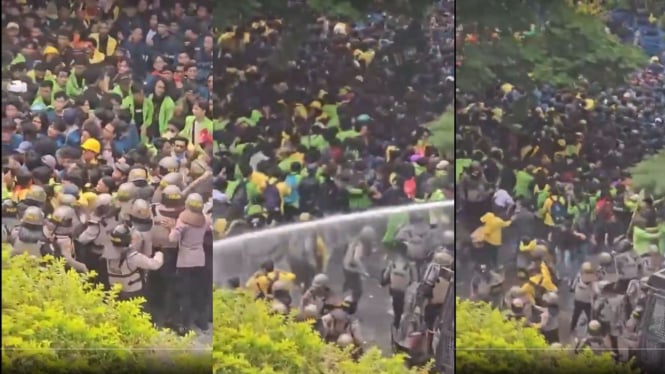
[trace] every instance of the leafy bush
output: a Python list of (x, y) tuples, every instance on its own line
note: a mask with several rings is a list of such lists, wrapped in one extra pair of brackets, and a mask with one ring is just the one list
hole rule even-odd
[(2, 370), (9, 372), (32, 373), (99, 372), (134, 373), (145, 372), (168, 367), (206, 372), (210, 371), (209, 350), (195, 354), (191, 349), (192, 336), (180, 337), (168, 331), (155, 328), (148, 315), (140, 310), (141, 300), (115, 301), (118, 289), (108, 292), (93, 286), (88, 281), (89, 276), (64, 270), (64, 261), (48, 257), (40, 264), (39, 260), (25, 255), (10, 257), (8, 248), (2, 247)]
[(550, 348), (544, 338), (535, 328), (522, 326), (514, 321), (507, 321), (499, 310), (493, 308), (488, 304), (457, 299), (456, 306), (456, 373), (490, 373), (499, 372), (522, 373), (566, 373), (570, 372), (591, 373), (607, 373), (626, 374), (639, 372), (627, 364), (616, 364), (609, 353), (597, 356), (587, 349), (576, 356), (569, 348), (557, 349)]
[(353, 361), (347, 351), (343, 351), (322, 341), (311, 325), (305, 322), (296, 322), (290, 317), (269, 314), (269, 309), (265, 302), (254, 300), (247, 294), (221, 289), (216, 289), (214, 295), (213, 364), (214, 373), (259, 374), (289, 374), (293, 373), (312, 374), (356, 374), (375, 373), (398, 374), (423, 374), (428, 371), (424, 369), (406, 369), (403, 363), (403, 358), (399, 356), (384, 358), (378, 349), (372, 348), (357, 362)]
[(656, 155), (644, 159), (630, 170), (635, 187), (639, 190), (643, 189), (657, 197), (665, 197), (665, 176), (662, 172), (665, 164), (665, 149)]

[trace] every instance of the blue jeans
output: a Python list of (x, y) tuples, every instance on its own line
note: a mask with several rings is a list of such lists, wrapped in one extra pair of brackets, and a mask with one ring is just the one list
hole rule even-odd
[(556, 262), (556, 266), (560, 276), (563, 277), (567, 277), (573, 272), (571, 268), (572, 267), (571, 254), (571, 249), (563, 249), (557, 246), (555, 249)]

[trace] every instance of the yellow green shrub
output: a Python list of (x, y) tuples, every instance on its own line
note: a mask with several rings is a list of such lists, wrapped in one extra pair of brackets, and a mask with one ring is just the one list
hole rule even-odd
[(401, 356), (385, 358), (378, 349), (372, 347), (357, 363), (351, 359), (349, 353), (323, 342), (308, 323), (295, 321), (290, 317), (269, 314), (269, 307), (263, 302), (254, 300), (247, 294), (219, 289), (214, 292), (214, 302), (213, 361), (214, 373), (253, 374), (362, 374), (371, 373), (394, 374), (422, 374), (428, 371), (424, 369), (407, 369)]
[(7, 250), (3, 247), (2, 256), (2, 370), (9, 372), (32, 373), (99, 372), (132, 373), (152, 371), (161, 368), (175, 367), (193, 369), (197, 372), (210, 372), (210, 351), (192, 352), (192, 336), (181, 337), (169, 331), (155, 328), (148, 315), (141, 310), (143, 300), (121, 301), (114, 300), (119, 289), (107, 292), (88, 283), (88, 275), (64, 270), (63, 261), (49, 257), (42, 261), (25, 255), (10, 257)]
[(639, 372), (627, 364), (617, 364), (608, 353), (598, 356), (587, 349), (576, 356), (569, 347), (558, 349), (551, 348), (536, 328), (525, 327), (514, 321), (507, 321), (499, 310), (492, 308), (489, 304), (456, 299), (456, 373), (498, 373), (502, 372), (519, 373), (600, 373), (635, 374)]

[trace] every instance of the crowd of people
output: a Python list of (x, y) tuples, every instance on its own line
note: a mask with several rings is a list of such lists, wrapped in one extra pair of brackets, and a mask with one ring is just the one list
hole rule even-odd
[(82, 273), (95, 271), (94, 282), (105, 288), (121, 287), (120, 299), (143, 296), (155, 323), (182, 333), (193, 330), (207, 330), (211, 320), (212, 174), (213, 124), (212, 65), (214, 41), (211, 29), (211, 2), (126, 0), (122, 1), (3, 1), (2, 34), (2, 242), (11, 245), (11, 253), (64, 258), (65, 266)]
[[(244, 232), (336, 214), (363, 211), (378, 207), (446, 200), (452, 195), (451, 158), (431, 143), (429, 130), (425, 125), (452, 105), (454, 88), (454, 1), (438, 1), (423, 21), (375, 11), (359, 22), (317, 13), (294, 1), (291, 17), (311, 20), (304, 25), (290, 24), (274, 16), (254, 17), (246, 23), (221, 30), (218, 40), (220, 48), (220, 90), (219, 117), (215, 127), (216, 157), (213, 161), (216, 238), (228, 238)], [(286, 252), (289, 269), (279, 269), (273, 260), (266, 261), (249, 280), (229, 279), (231, 287), (242, 287), (270, 302), (274, 313), (286, 313), (296, 308), (303, 319), (314, 319), (323, 339), (346, 346), (352, 344), (362, 351), (363, 341), (356, 316), (363, 313), (362, 297), (367, 280), (372, 279), (367, 261), (379, 246), (391, 253), (380, 279), (392, 296), (393, 342), (414, 354), (414, 363), (433, 355), (433, 332), (451, 281), (453, 257), (451, 222), (425, 211), (391, 217), (381, 242), (378, 227), (361, 225), (345, 235), (342, 245), (329, 251), (331, 245), (319, 231), (295, 231)], [(336, 284), (329, 270), (335, 265), (343, 268), (343, 284)], [(418, 348), (406, 343), (407, 337), (416, 332), (423, 332)], [(343, 252), (341, 264), (328, 263), (333, 251)], [(417, 313), (420, 309), (426, 309), (425, 319)], [(283, 51), (293, 44), (289, 56)]]
[[(640, 318), (643, 311), (648, 276), (665, 267), (665, 209), (662, 196), (654, 196), (635, 187), (628, 170), (638, 162), (665, 148), (665, 83), (663, 56), (653, 56), (648, 65), (633, 74), (624, 86), (603, 88), (602, 82), (580, 81), (575, 89), (563, 90), (544, 85), (530, 92), (505, 82), (488, 89), (483, 96), (459, 91), (456, 102), (458, 137), (456, 144), (458, 213), (457, 231), (466, 230), (471, 234), (460, 239), (458, 247), (460, 263), (474, 275), (464, 285), (471, 299), (490, 302), (506, 311), (508, 317), (539, 328), (548, 342), (559, 345), (574, 342), (576, 351), (586, 346), (597, 352), (612, 351), (616, 357), (625, 360), (637, 351)], [(516, 104), (528, 96), (535, 104), (519, 125), (508, 122)], [(581, 314), (585, 316), (585, 332), (577, 332)]]
[[(311, 21), (305, 26), (284, 23), (276, 17), (255, 17), (248, 23), (224, 29), (218, 40), (221, 52), (220, 66), (220, 115), (215, 132), (218, 159), (213, 160), (216, 201), (220, 201), (217, 225), (219, 236), (233, 224), (240, 222), (255, 228), (297, 220), (303, 212), (315, 216), (354, 211), (421, 200), (430, 201), (443, 199), (449, 184), (445, 177), (450, 164), (445, 155), (428, 142), (429, 131), (423, 124), (437, 117), (452, 103), (454, 47), (451, 1), (443, 1), (425, 22), (373, 12), (364, 21), (353, 23), (341, 18), (316, 14), (295, 3), (292, 11)], [(290, 56), (283, 56), (276, 62), (276, 54), (292, 44), (297, 44)]]

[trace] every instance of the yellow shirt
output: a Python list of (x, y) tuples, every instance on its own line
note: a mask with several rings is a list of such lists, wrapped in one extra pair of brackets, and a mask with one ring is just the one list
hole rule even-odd
[(551, 210), (552, 206), (557, 199), (562, 199), (558, 201), (563, 204), (565, 204), (565, 201), (563, 201), (563, 198), (555, 195), (552, 195), (546, 199), (543, 204), (543, 208), (542, 208), (541, 212), (543, 219), (544, 224), (548, 226), (554, 226), (553, 218), (551, 214)]
[(502, 245), (502, 229), (509, 226), (511, 223), (511, 221), (506, 221), (500, 218), (492, 213), (487, 213), (481, 217), (481, 221), (484, 225), (483, 224), (484, 241), (489, 244), (494, 246), (498, 246)]
[(535, 304), (536, 289), (534, 285), (539, 285), (543, 287), (547, 292), (555, 292), (559, 289), (553, 283), (550, 278), (542, 274), (537, 274), (531, 277), (530, 277), (529, 281), (524, 283), (521, 288), (525, 293), (531, 302)]
[(269, 178), (264, 173), (256, 171), (254, 171), (249, 177), (249, 181), (258, 187), (259, 191), (262, 192), (264, 191)]
[(275, 270), (269, 273), (259, 272), (254, 274), (246, 283), (245, 287), (253, 292), (258, 295), (270, 295), (269, 289), (272, 284), (278, 279), (283, 280), (290, 282), (294, 282), (296, 278), (295, 274), (285, 271), (279, 270)]

